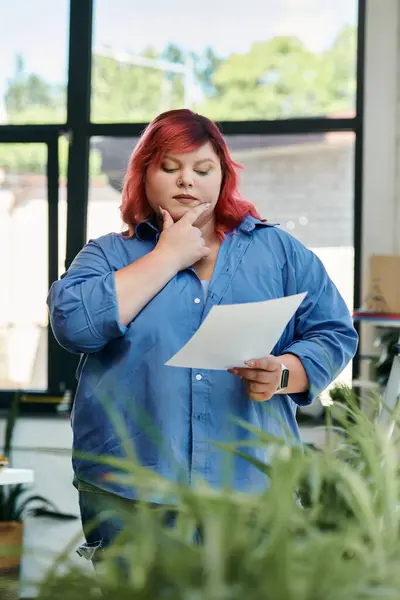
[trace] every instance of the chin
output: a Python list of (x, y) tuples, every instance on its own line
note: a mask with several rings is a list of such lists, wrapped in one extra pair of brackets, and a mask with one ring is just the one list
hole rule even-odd
[(177, 221), (193, 208), (194, 207), (188, 206), (179, 206), (170, 210), (170, 213), (174, 221)]

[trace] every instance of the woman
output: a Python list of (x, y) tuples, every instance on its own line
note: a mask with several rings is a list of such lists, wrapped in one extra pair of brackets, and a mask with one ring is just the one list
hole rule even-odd
[[(346, 305), (317, 257), (287, 233), (261, 219), (253, 205), (240, 198), (236, 166), (218, 127), (206, 118), (187, 110), (174, 110), (160, 115), (147, 127), (131, 157), (123, 190), (122, 217), (129, 230), (123, 234), (112, 233), (88, 242), (59, 281), (53, 283), (48, 300), (53, 331), (59, 343), (70, 352), (82, 354), (72, 420), (75, 450), (97, 455), (125, 456), (124, 448), (109, 411), (123, 422), (140, 463), (165, 477), (194, 485), (200, 479), (217, 488), (227, 482), (223, 456), (209, 440), (226, 441), (249, 439), (249, 433), (235, 423), (238, 417), (277, 436), (299, 435), (296, 419), (296, 406), (309, 404), (344, 368), (356, 352), (357, 337)], [(273, 350), (273, 356), (255, 356), (244, 370), (212, 371), (169, 367), (164, 364), (192, 337), (213, 305), (260, 301), (304, 292), (309, 292)], [(138, 492), (131, 486), (113, 482), (105, 477), (111, 470), (102, 464), (74, 458), (73, 463), (84, 522), (95, 514), (98, 495), (120, 498), (124, 503), (134, 501)], [(234, 489), (253, 493), (262, 491), (268, 485), (263, 475), (242, 458), (234, 458), (230, 482)], [(90, 541), (109, 545), (119, 526), (115, 523), (95, 532)], [(265, 450), (248, 448), (249, 454), (266, 461)], [(147, 499), (156, 504), (166, 500), (155, 495)]]

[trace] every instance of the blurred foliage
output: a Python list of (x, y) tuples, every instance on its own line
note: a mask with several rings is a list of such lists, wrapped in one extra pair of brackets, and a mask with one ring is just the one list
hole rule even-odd
[[(96, 598), (101, 588), (101, 597), (108, 599), (240, 600), (377, 600), (382, 598), (396, 600), (400, 597), (400, 513), (399, 509), (400, 477), (398, 464), (399, 446), (398, 428), (392, 437), (380, 423), (369, 419), (353, 403), (353, 393), (342, 388), (340, 408), (331, 405), (325, 445), (320, 448), (302, 447), (299, 442), (288, 443), (262, 431), (255, 431), (258, 445), (267, 449), (271, 459), (268, 464), (260, 463), (255, 465), (269, 476), (270, 485), (265, 492), (257, 495), (235, 493), (228, 489), (216, 491), (205, 486), (189, 487), (169, 482), (138, 465), (134, 459), (96, 458), (120, 468), (125, 483), (129, 480), (139, 490), (151, 490), (177, 497), (177, 520), (173, 527), (165, 526), (162, 516), (167, 507), (154, 510), (143, 502), (126, 510), (117, 509), (125, 524), (112, 548), (101, 551), (102, 557), (94, 575), (70, 562), (69, 556), (74, 543), (57, 558), (39, 594), (40, 600)], [(228, 453), (246, 455), (244, 443), (221, 445)]]
[[(38, 143), (12, 143), (0, 144), (0, 169), (7, 173), (15, 175), (28, 174), (45, 174), (47, 167), (47, 148), (46, 144)], [(68, 141), (66, 137), (59, 137), (59, 161), (60, 177), (67, 177), (68, 155)], [(101, 174), (101, 156), (99, 151), (92, 149), (90, 153), (90, 176), (96, 176)]]

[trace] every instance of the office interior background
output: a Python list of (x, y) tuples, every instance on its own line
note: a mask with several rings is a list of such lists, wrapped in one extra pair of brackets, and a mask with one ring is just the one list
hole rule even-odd
[[(7, 411), (16, 392), (21, 395), (21, 413), (16, 426), (14, 464), (35, 469), (35, 490), (55, 502), (64, 511), (78, 514), (76, 492), (71, 484), (69, 408), (75, 385), (77, 358), (60, 349), (49, 328), (46, 298), (50, 283), (60, 277), (87, 240), (122, 228), (119, 213), (121, 187), (128, 158), (146, 124), (158, 113), (171, 108), (189, 107), (219, 122), (234, 158), (245, 167), (241, 175), (242, 194), (255, 203), (261, 214), (300, 239), (320, 257), (351, 310), (362, 307), (368, 293), (368, 267), (371, 254), (400, 254), (400, 3), (396, 0), (249, 0), (245, 3), (204, 0), (196, 10), (181, 0), (144, 2), (137, 0), (18, 0), (3, 2), (0, 29), (0, 268), (2, 276), (0, 299), (0, 407), (4, 417), (0, 422), (0, 441)], [(38, 582), (48, 568), (51, 552), (60, 550), (79, 530), (79, 521), (49, 524), (27, 518), (24, 545), (32, 550), (22, 559), (23, 576)], [(374, 353), (374, 332), (368, 324), (358, 325), (361, 343), (356, 358), (340, 377), (346, 384), (374, 385), (370, 358)], [(314, 441), (323, 407), (319, 402), (299, 415), (305, 437)], [(22, 589), (22, 597), (34, 597), (34, 584)]]

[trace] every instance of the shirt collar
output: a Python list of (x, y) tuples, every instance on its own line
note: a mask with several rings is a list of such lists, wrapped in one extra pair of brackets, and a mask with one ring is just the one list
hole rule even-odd
[[(137, 224), (135, 228), (135, 237), (141, 241), (155, 241), (160, 232), (155, 221), (153, 220), (146, 220)], [(274, 227), (278, 225), (277, 223), (264, 222), (259, 219), (250, 216), (246, 216), (241, 223), (236, 229), (238, 231), (250, 235), (256, 228), (263, 227)]]
[(237, 230), (246, 234), (249, 235), (256, 229), (260, 227), (274, 227), (278, 225), (278, 223), (274, 223), (262, 221), (261, 220), (251, 216), (246, 216), (241, 223), (237, 228)]
[(135, 237), (141, 241), (155, 241), (160, 232), (154, 220), (145, 220), (137, 224), (135, 228)]

